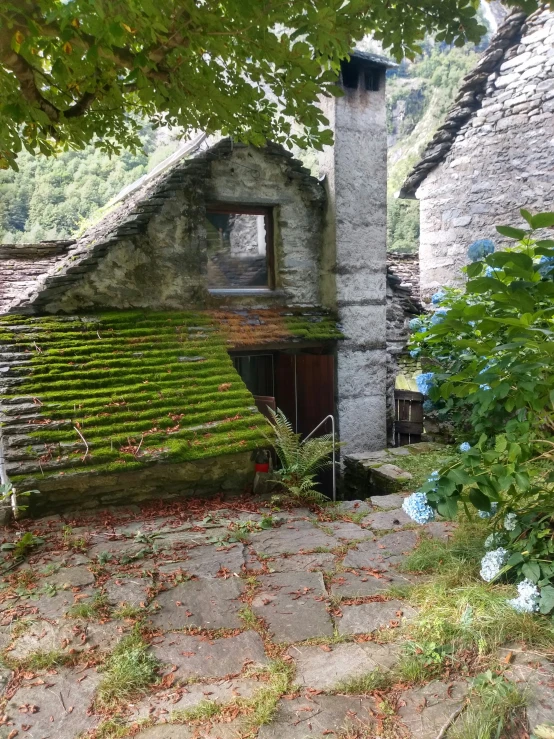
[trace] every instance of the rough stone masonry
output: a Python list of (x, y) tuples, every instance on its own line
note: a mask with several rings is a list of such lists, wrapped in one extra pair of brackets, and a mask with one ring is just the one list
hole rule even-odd
[(551, 211), (554, 206), (554, 14), (543, 7), (531, 16), (516, 12), (508, 16), (474, 70), (465, 79), (455, 104), (401, 190), (400, 197), (418, 197), (421, 203), (421, 227), (420, 258), (422, 294), (426, 297), (439, 286), (459, 284), (462, 279), (460, 268), (467, 263), (467, 249), (475, 239), (491, 238), (498, 243), (502, 239), (495, 230), (496, 225), (519, 225), (523, 223), (518, 211), (524, 207), (532, 212)]

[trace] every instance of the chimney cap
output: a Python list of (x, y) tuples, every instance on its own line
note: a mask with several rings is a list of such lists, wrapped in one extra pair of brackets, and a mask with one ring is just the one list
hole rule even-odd
[(387, 57), (364, 51), (357, 49), (353, 49), (350, 53), (350, 59), (358, 60), (364, 63), (368, 66), (379, 67), (387, 69), (397, 68), (399, 65)]

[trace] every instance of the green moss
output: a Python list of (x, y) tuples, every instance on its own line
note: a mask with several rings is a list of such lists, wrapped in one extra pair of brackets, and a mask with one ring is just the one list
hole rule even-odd
[[(80, 318), (0, 316), (1, 337), (15, 352), (28, 352), (30, 363), (14, 368), (21, 381), (13, 387), (12, 396), (33, 398), (41, 418), (28, 424), (22, 416), (7, 423), (11, 433), (26, 433), (37, 455), (36, 472), (45, 477), (71, 472), (85, 474), (138, 469), (158, 461), (183, 462), (256, 448), (263, 440), (261, 429), (266, 423), (256, 409), (253, 398), (235, 370), (227, 350), (227, 342), (206, 314), (191, 312), (157, 313), (142, 311), (121, 311)], [(14, 478), (24, 479), (35, 473), (31, 472)], [(89, 447), (87, 457), (82, 435)]]

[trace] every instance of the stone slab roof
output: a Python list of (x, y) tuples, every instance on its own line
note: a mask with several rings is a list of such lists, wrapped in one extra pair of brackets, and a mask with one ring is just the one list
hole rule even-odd
[(235, 370), (228, 350), (252, 344), (323, 342), (342, 336), (333, 317), (320, 310), (261, 309), (248, 311), (195, 311), (183, 312), (117, 311), (86, 316), (33, 316), (5, 315), (0, 317), (0, 408), (6, 472), (16, 484), (40, 489), (41, 482), (59, 476), (123, 473), (161, 463), (178, 463), (246, 451), (263, 443), (264, 420), (255, 408), (254, 399)]
[[(513, 10), (499, 27), (488, 48), (483, 54), (475, 67), (464, 79), (454, 103), (448, 112), (446, 118), (424, 150), (421, 160), (413, 167), (403, 184), (398, 197), (405, 199), (415, 199), (417, 190), (429, 173), (446, 158), (458, 134), (481, 106), (482, 101), (485, 96), (489, 76), (498, 70), (503, 62), (507, 51), (519, 43), (528, 15), (518, 10)], [(542, 8), (536, 12), (544, 12)]]
[[(105, 256), (111, 245), (123, 238), (128, 238), (143, 232), (153, 216), (176, 191), (194, 186), (195, 180), (212, 161), (230, 156), (235, 149), (247, 146), (228, 139), (223, 139), (210, 148), (194, 152), (190, 158), (179, 160), (156, 177), (148, 179), (137, 189), (132, 190), (124, 199), (108, 209), (104, 217), (95, 225), (89, 229), (68, 249), (66, 256), (43, 274), (26, 290), (22, 291), (4, 307), (4, 312), (19, 314), (41, 314), (52, 299), (59, 296), (81, 279), (83, 274), (92, 269)], [(304, 180), (324, 195), (323, 188), (317, 179), (289, 152), (280, 145), (270, 142), (262, 150), (266, 156), (276, 158), (285, 163), (289, 178)]]
[(5, 313), (11, 303), (18, 300), (22, 295), (30, 290), (40, 277), (50, 270), (54, 270), (67, 253), (70, 246), (74, 245), (74, 241), (59, 241), (22, 244), (0, 244), (0, 314)]

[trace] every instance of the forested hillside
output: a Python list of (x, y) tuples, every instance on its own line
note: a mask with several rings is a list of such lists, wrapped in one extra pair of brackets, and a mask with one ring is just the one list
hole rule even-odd
[[(34, 157), (23, 152), (18, 158), (19, 172), (9, 170), (0, 172), (0, 243), (27, 242), (65, 238), (77, 234), (121, 189), (141, 176), (176, 149), (177, 141), (165, 132), (155, 132), (146, 127), (142, 136), (145, 153), (133, 155), (127, 152), (111, 159), (91, 146), (80, 152), (67, 152), (56, 158)], [(389, 74), (388, 85), (389, 178), (388, 249), (399, 252), (417, 251), (419, 228), (418, 202), (396, 200), (394, 196), (406, 174), (418, 158), (455, 96), (462, 77), (473, 67), (480, 52), (487, 44), (486, 38), (479, 49), (469, 45), (460, 49), (427, 42), (419, 60), (412, 63), (406, 61)], [(301, 155), (312, 169), (317, 170), (317, 157), (308, 152), (294, 152)]]
[(454, 48), (434, 45), (427, 47), (419, 60), (412, 64), (404, 62), (398, 70), (391, 73), (388, 82), (387, 108), (389, 140), (388, 223), (388, 248), (393, 251), (407, 253), (417, 251), (419, 234), (419, 202), (399, 200), (394, 198), (409, 170), (418, 160), (424, 147), (444, 117), (456, 94), (462, 78), (475, 64), (482, 48), (478, 49), (474, 47)]
[(68, 151), (57, 157), (34, 157), (24, 152), (18, 158), (19, 172), (7, 170), (0, 172), (0, 243), (27, 242), (66, 238), (79, 232), (101, 207), (107, 203), (124, 187), (137, 179), (175, 150), (178, 142), (168, 137), (167, 131), (159, 134), (146, 127), (142, 134), (144, 153), (134, 154), (125, 151), (119, 156), (110, 158), (91, 146), (82, 151)]

